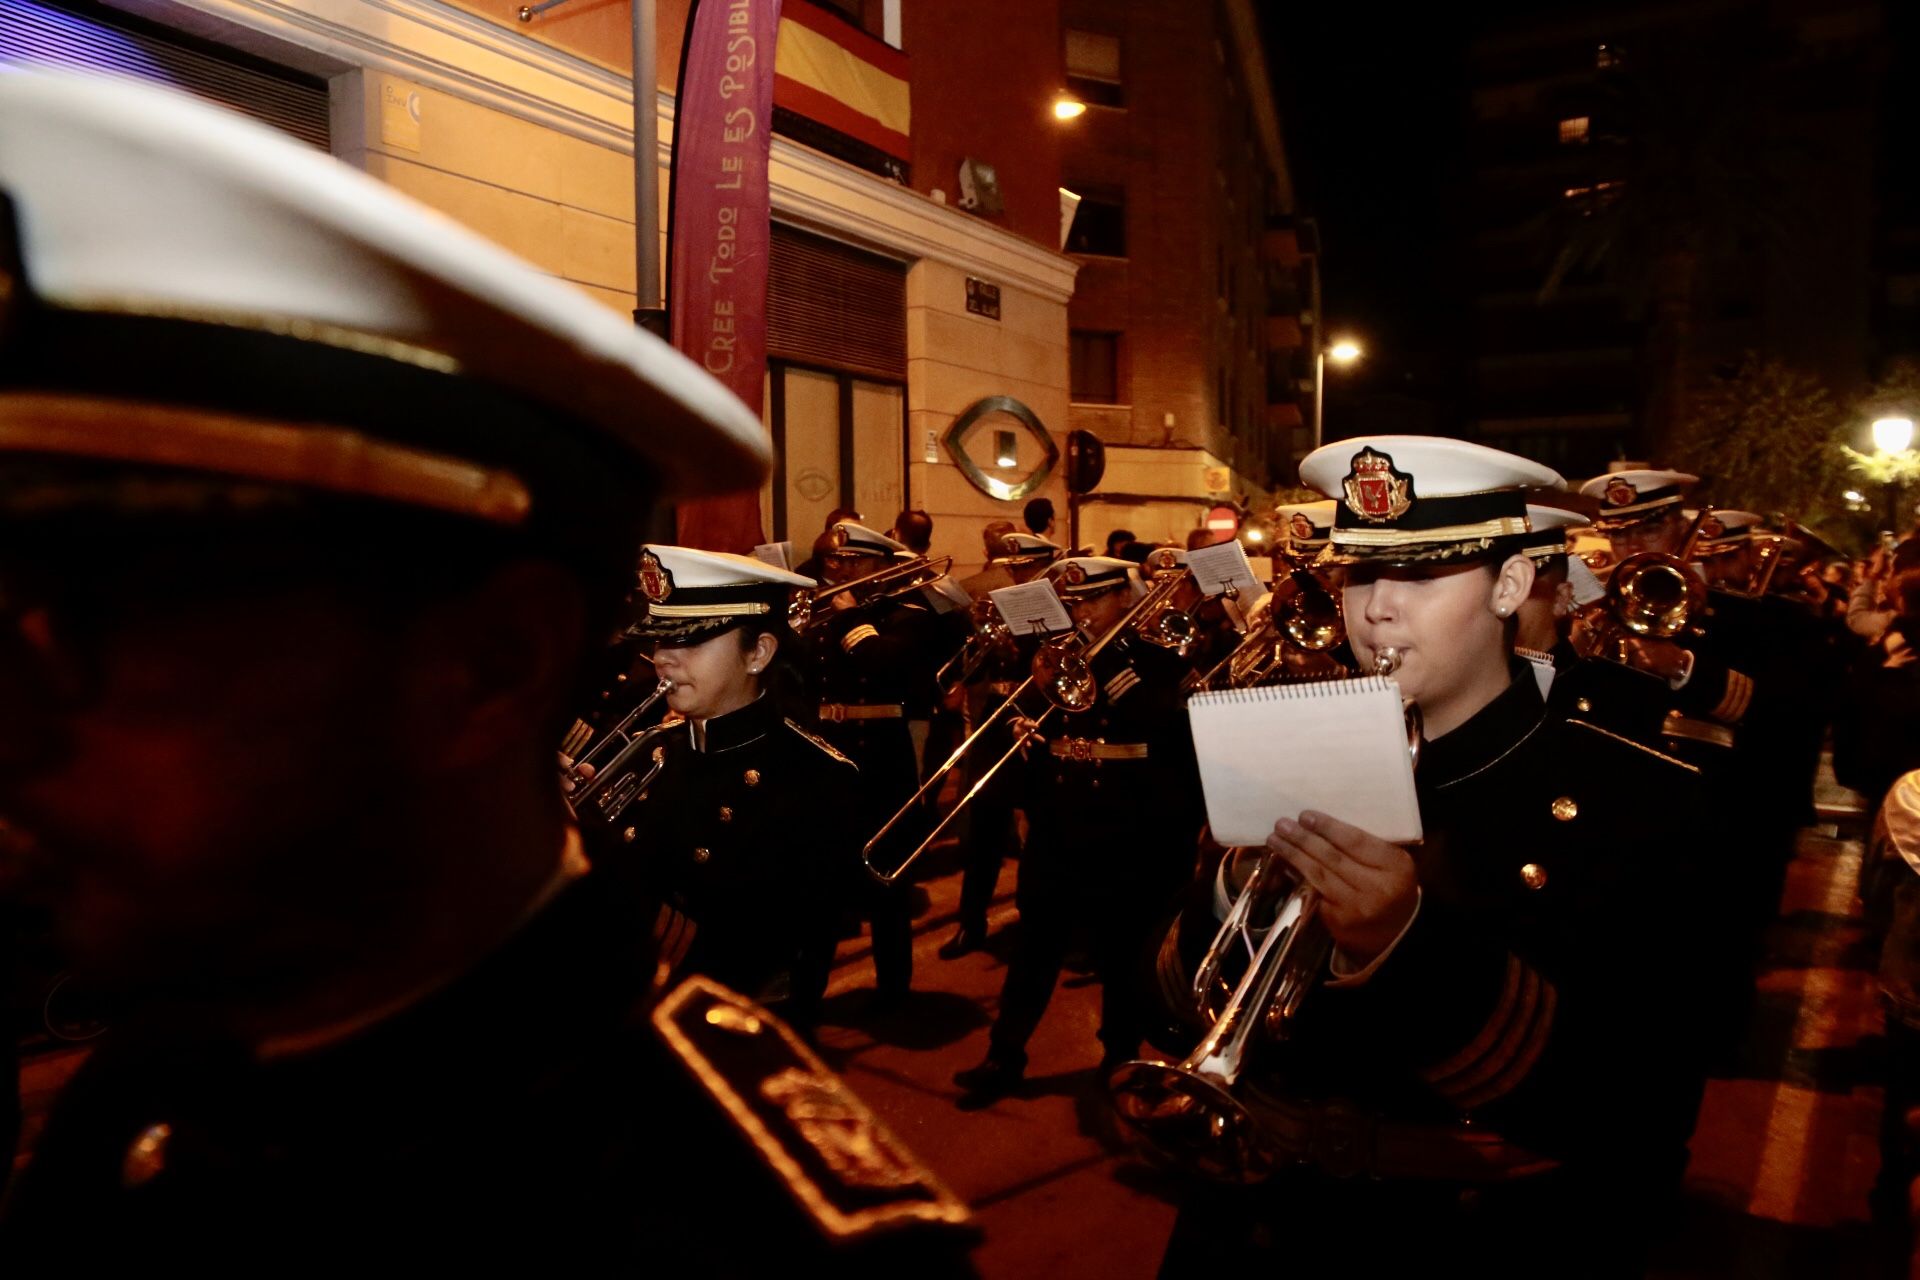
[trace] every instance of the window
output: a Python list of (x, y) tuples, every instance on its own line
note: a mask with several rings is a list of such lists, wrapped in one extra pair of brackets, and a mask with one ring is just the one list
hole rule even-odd
[(1558, 126), (1559, 142), (1564, 145), (1581, 145), (1589, 142), (1590, 124), (1590, 117), (1584, 116), (1560, 119)]
[(1617, 50), (1610, 45), (1602, 43), (1597, 46), (1595, 56), (1595, 67), (1599, 70), (1607, 70), (1616, 68), (1619, 64), (1620, 58)]
[(1089, 104), (1116, 107), (1124, 106), (1124, 93), (1121, 80), (1120, 43), (1118, 37), (1072, 29), (1065, 31), (1067, 85), (1077, 98)]
[(1078, 254), (1115, 257), (1126, 257), (1126, 212), (1124, 191), (1118, 188), (1093, 189), (1084, 189), (1066, 245), (1067, 252)]
[(884, 38), (885, 32), (884, 5), (877, 0), (813, 0), (814, 3), (876, 38)]
[(1070, 333), (1070, 397), (1073, 402), (1111, 404), (1120, 403), (1118, 368), (1119, 337), (1118, 333), (1075, 330)]

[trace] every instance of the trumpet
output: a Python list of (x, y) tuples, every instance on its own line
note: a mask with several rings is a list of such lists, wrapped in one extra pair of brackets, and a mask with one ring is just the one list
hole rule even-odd
[(633, 733), (633, 726), (675, 687), (673, 681), (662, 676), (651, 693), (571, 766), (564, 778), (567, 801), (578, 820), (594, 815), (610, 825), (653, 776), (651, 772), (644, 776), (627, 767), (649, 739), (653, 730)]
[(795, 615), (807, 617), (807, 627), (822, 622), (834, 615), (835, 610), (829, 602), (839, 596), (846, 595), (854, 608), (871, 607), (930, 585), (946, 574), (952, 563), (952, 556), (920, 557), (892, 564), (876, 572), (843, 584), (820, 586), (807, 595), (804, 611), (796, 604)]
[[(1118, 1115), (1144, 1144), (1170, 1162), (1221, 1182), (1247, 1184), (1263, 1181), (1279, 1161), (1251, 1113), (1233, 1094), (1258, 1035), (1284, 1039), (1302, 1000), (1323, 967), (1332, 943), (1318, 920), (1319, 893), (1303, 883), (1282, 884), (1278, 855), (1263, 851), (1196, 970), (1192, 991), (1195, 1006), (1212, 1024), (1198, 1045), (1178, 1064), (1140, 1060), (1123, 1064), (1108, 1082)], [(1251, 959), (1223, 1003), (1217, 1001), (1227, 957), (1243, 950)], [(1409, 756), (1417, 766), (1421, 724), (1417, 707), (1406, 700)], [(1377, 652), (1374, 675), (1389, 677), (1401, 662), (1400, 650), (1385, 646)], [(1268, 904), (1277, 906), (1271, 923), (1256, 943), (1256, 920)]]
[(1699, 536), (1705, 514), (1697, 516), (1678, 554), (1644, 552), (1630, 556), (1615, 565), (1608, 579), (1605, 598), (1587, 606), (1582, 615), (1598, 634), (1587, 648), (1618, 663), (1628, 664), (1628, 646), (1634, 638), (1669, 639), (1682, 633), (1707, 603), (1706, 584), (1690, 565), (1689, 556)]
[[(1043, 644), (1035, 656), (1030, 674), (958, 747), (864, 846), (861, 859), (869, 875), (882, 884), (891, 886), (926, 853), (992, 780), (1040, 731), (1057, 711), (1073, 715), (1092, 708), (1098, 702), (1099, 686), (1090, 669), (1093, 661), (1114, 639), (1143, 627), (1153, 630), (1150, 641), (1157, 644), (1193, 630), (1192, 616), (1170, 606), (1176, 595), (1192, 576), (1184, 570), (1158, 579), (1118, 622), (1090, 644), (1073, 632)], [(885, 840), (932, 796), (937, 796), (949, 777), (997, 723), (1036, 691), (1047, 703), (1013, 742), (973, 783), (954, 806), (898, 865), (885, 872), (875, 865), (874, 856)]]

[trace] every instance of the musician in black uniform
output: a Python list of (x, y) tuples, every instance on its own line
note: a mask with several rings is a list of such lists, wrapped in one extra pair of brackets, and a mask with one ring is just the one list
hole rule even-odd
[[(815, 1023), (832, 956), (835, 910), (857, 882), (859, 849), (866, 836), (849, 805), (820, 805), (820, 798), (850, 793), (860, 782), (852, 762), (786, 717), (770, 685), (791, 636), (786, 623), (792, 595), (815, 583), (747, 557), (652, 544), (643, 549), (639, 576), (644, 606), (633, 630), (652, 653), (674, 720), (646, 736), (631, 802), (611, 825), (635, 836), (628, 856), (613, 855), (663, 904), (663, 958), (678, 973), (703, 973), (767, 1005), (804, 1030)], [(795, 823), (801, 813), (809, 815), (803, 831)]]
[(1775, 916), (1799, 829), (1813, 820), (1812, 786), (1827, 723), (1841, 678), (1837, 656), (1825, 641), (1823, 622), (1804, 602), (1787, 599), (1769, 588), (1781, 579), (1781, 565), (1768, 563), (1795, 555), (1791, 538), (1765, 529), (1762, 516), (1750, 511), (1714, 509), (1705, 517), (1695, 551), (1708, 578), (1710, 619), (1703, 642), (1727, 665), (1752, 673), (1755, 691), (1741, 725), (1732, 765), (1744, 798), (1736, 819), (1747, 827), (1753, 875), (1749, 876), (1752, 946), (1758, 951), (1761, 931)]
[[(1346, 567), (1345, 622), (1364, 668), (1387, 646), (1403, 655), (1395, 679), (1424, 714), (1425, 740), (1415, 769), (1425, 840), (1408, 850), (1313, 812), (1279, 820), (1266, 848), (1315, 889), (1334, 951), (1285, 1042), (1260, 1041), (1236, 1089), (1279, 1169), (1254, 1188), (1197, 1187), (1185, 1201), (1162, 1274), (1247, 1274), (1281, 1264), (1298, 1274), (1632, 1274), (1658, 1202), (1677, 1185), (1703, 1079), (1691, 1026), (1699, 962), (1690, 920), (1701, 904), (1695, 861), (1707, 835), (1691, 769), (1659, 751), (1545, 706), (1534, 674), (1512, 656), (1513, 615), (1531, 590), (1533, 563), (1516, 549), (1528, 528), (1522, 485), (1554, 485), (1553, 472), (1515, 456), (1453, 440), (1384, 437), (1343, 441), (1308, 456), (1302, 478), (1342, 500), (1333, 546)], [(1183, 922), (1180, 944), (1212, 937), (1210, 919)], [(1242, 877), (1243, 859), (1224, 876), (1219, 912)]]
[[(1019, 806), (1018, 769), (1005, 768), (974, 799), (961, 823), (963, 875), (956, 931), (939, 949), (941, 959), (954, 959), (981, 949), (989, 936), (988, 913), (1004, 858), (1019, 852), (1020, 842), (1016, 813)], [(969, 733), (991, 715), (1026, 678), (1035, 644), (1016, 635), (992, 639), (976, 636), (967, 643), (990, 650), (982, 655), (968, 653), (966, 660), (978, 657), (972, 676), (958, 693), (966, 702), (965, 724)], [(985, 570), (966, 585), (994, 574), (999, 586), (1018, 585), (1033, 579), (1066, 550), (1034, 534), (1003, 533)], [(1010, 726), (1004, 724), (979, 740), (969, 763), (975, 771), (962, 779), (966, 787), (1011, 744)], [(984, 590), (978, 598), (992, 608)]]
[[(855, 810), (865, 831), (874, 833), (918, 790), (919, 776), (909, 721), (911, 711), (932, 705), (935, 669), (946, 659), (941, 638), (950, 630), (915, 591), (907, 597), (891, 594), (869, 604), (856, 601), (851, 593), (832, 593), (817, 605), (810, 633), (814, 643), (819, 735), (859, 767), (862, 781)], [(888, 887), (867, 881), (860, 890), (871, 925), (877, 989), (882, 1000), (891, 1004), (909, 992), (913, 968), (911, 886), (904, 880)], [(913, 558), (902, 544), (860, 524), (843, 520), (831, 528), (819, 559), (823, 587), (843, 586)]]
[[(1016, 1089), (1025, 1071), (1027, 1044), (1043, 1016), (1077, 931), (1087, 932), (1102, 991), (1100, 1038), (1103, 1067), (1132, 1059), (1147, 1031), (1146, 952), (1156, 922), (1191, 875), (1201, 818), (1196, 774), (1179, 684), (1188, 666), (1167, 651), (1128, 633), (1106, 645), (1092, 666), (1099, 701), (1077, 715), (1057, 711), (1029, 744), (1021, 784), (1030, 827), (1018, 885), (1019, 930), (984, 1062), (955, 1076), (971, 1105), (985, 1104)], [(1071, 557), (1050, 565), (1046, 576), (1065, 601), (1082, 636), (1096, 642), (1122, 621), (1144, 591), (1138, 571), (1130, 562), (1102, 557)]]
[(825, 1257), (830, 1239), (874, 1243), (889, 1222), (954, 1222), (958, 1209), (772, 1016), (697, 978), (656, 1004), (647, 917), (621, 882), (586, 868), (554, 777), (553, 748), (590, 655), (612, 628), (655, 497), (754, 486), (770, 462), (762, 424), (692, 362), (550, 277), (285, 136), (182, 95), (130, 83), (14, 73), (0, 78), (0, 813), (35, 897), (49, 905), (77, 970), (114, 990), (123, 1013), (65, 1089), (0, 1222), (0, 1273), (151, 1270), (157, 1257), (200, 1277), (431, 1269), (434, 1273), (765, 1274), (774, 1266), (839, 1271), (882, 1259)]
[[(1665, 700), (1676, 719), (1673, 728), (1706, 743), (1730, 740), (1753, 706), (1756, 673), (1730, 661), (1728, 649), (1715, 641), (1713, 611), (1709, 608), (1673, 638), (1629, 637), (1625, 652), (1629, 666), (1667, 683), (1673, 692)], [(1699, 479), (1688, 473), (1659, 470), (1628, 470), (1597, 477), (1582, 486), (1579, 493), (1601, 504), (1592, 521), (1610, 540), (1613, 562), (1602, 570), (1607, 581), (1618, 566), (1637, 554), (1687, 557), (1690, 535), (1698, 546), (1705, 544), (1704, 517), (1682, 505)], [(1598, 653), (1600, 636), (1590, 635), (1582, 620), (1576, 620), (1570, 640), (1576, 650), (1591, 657)], [(1694, 535), (1697, 521), (1703, 525), (1703, 534)], [(1710, 726), (1720, 726), (1733, 733), (1720, 733)]]

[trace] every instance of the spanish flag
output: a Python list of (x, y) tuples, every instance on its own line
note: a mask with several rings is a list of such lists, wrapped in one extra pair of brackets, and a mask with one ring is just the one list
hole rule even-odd
[(774, 103), (903, 161), (909, 161), (910, 113), (909, 64), (905, 54), (837, 17), (800, 0), (788, 0), (782, 7), (777, 46)]

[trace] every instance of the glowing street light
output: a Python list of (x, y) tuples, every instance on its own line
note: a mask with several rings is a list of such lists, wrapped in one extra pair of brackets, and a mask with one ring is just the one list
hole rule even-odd
[(1069, 96), (1062, 95), (1053, 102), (1052, 110), (1056, 119), (1063, 121), (1075, 119), (1085, 114), (1087, 107), (1084, 102)]
[(1364, 355), (1363, 348), (1351, 338), (1340, 338), (1316, 352), (1315, 367), (1313, 447), (1317, 449), (1323, 442), (1324, 420), (1325, 367), (1329, 359), (1343, 368), (1357, 363)]
[[(1911, 418), (1890, 416), (1875, 420), (1871, 425), (1872, 438), (1878, 450), (1889, 457), (1907, 452), (1913, 441), (1915, 425)], [(1900, 494), (1902, 475), (1899, 469), (1890, 467), (1887, 480), (1887, 526), (1895, 532), (1899, 532), (1901, 507)]]
[(1884, 453), (1895, 454), (1906, 451), (1912, 443), (1915, 427), (1913, 420), (1903, 417), (1886, 417), (1874, 421), (1871, 426), (1872, 436), (1877, 448)]
[(1858, 490), (1851, 490), (1844, 491), (1842, 495), (1843, 499), (1850, 503), (1863, 503), (1865, 500), (1865, 495)]

